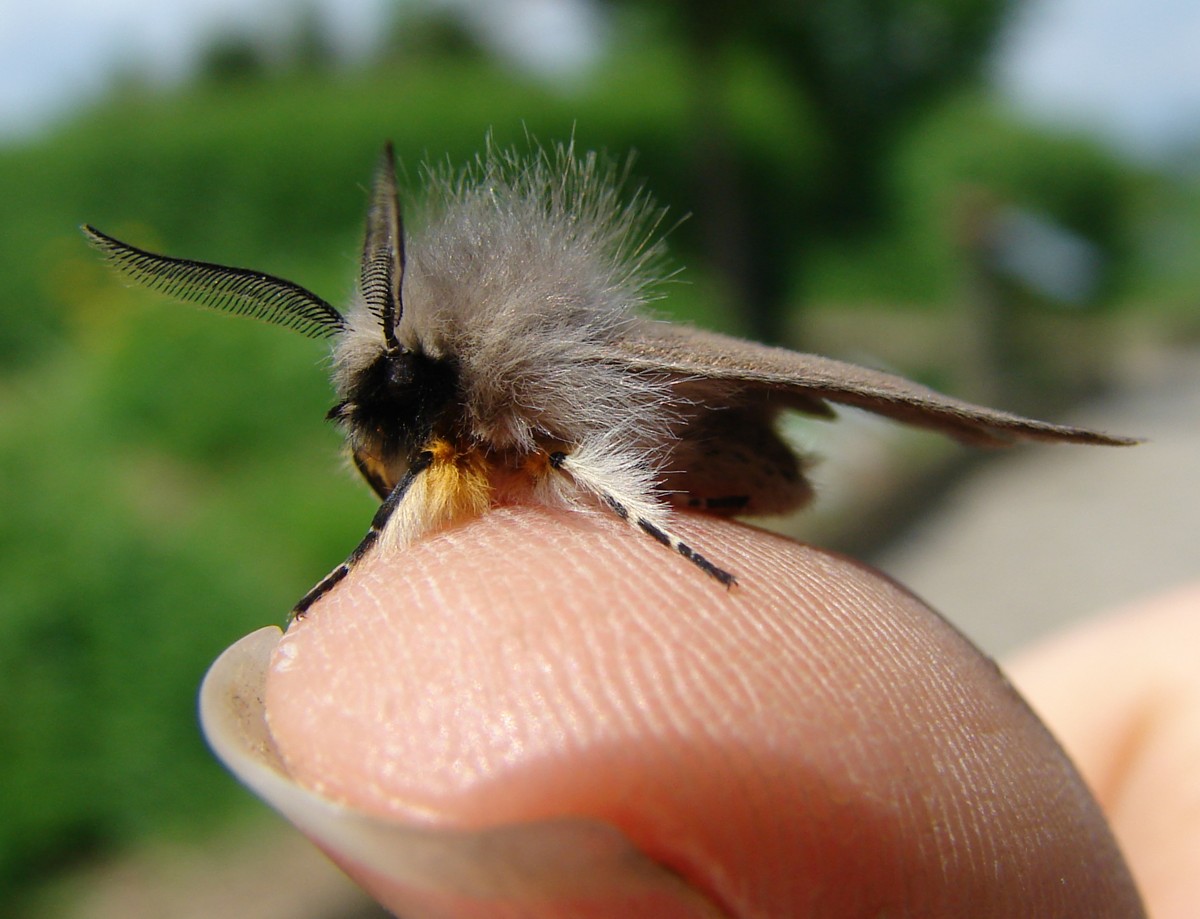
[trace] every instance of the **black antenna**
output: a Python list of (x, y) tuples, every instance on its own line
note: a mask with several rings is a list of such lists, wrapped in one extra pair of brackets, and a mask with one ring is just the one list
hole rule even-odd
[(395, 328), (403, 313), (402, 286), (405, 258), (402, 218), (397, 188), (393, 145), (389, 141), (385, 146), (376, 169), (368, 214), (360, 281), (360, 289), (369, 310), (379, 318), (382, 326), (386, 351), (391, 354), (402, 350), (396, 337)]
[(297, 284), (257, 271), (159, 255), (131, 246), (105, 234), (88, 224), (81, 227), (90, 244), (100, 252), (111, 265), (136, 282), (180, 300), (194, 302), (219, 310), (253, 317), (296, 330), (309, 337), (327, 337), (347, 328), (343, 316), (326, 301)]

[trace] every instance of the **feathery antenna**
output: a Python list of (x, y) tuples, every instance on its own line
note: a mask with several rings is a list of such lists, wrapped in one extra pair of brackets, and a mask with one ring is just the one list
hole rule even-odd
[(381, 320), (387, 353), (394, 353), (401, 350), (395, 334), (395, 328), (403, 313), (402, 284), (405, 257), (402, 219), (397, 189), (393, 145), (388, 141), (381, 155), (376, 169), (368, 214), (360, 281), (360, 289), (368, 309)]
[(211, 308), (235, 314), (248, 316), (293, 329), (309, 337), (318, 338), (327, 337), (346, 328), (344, 318), (332, 305), (299, 285), (261, 272), (197, 261), (157, 255), (122, 242), (87, 224), (81, 228), (91, 245), (101, 253), (112, 266), (137, 283), (180, 300), (198, 303)]

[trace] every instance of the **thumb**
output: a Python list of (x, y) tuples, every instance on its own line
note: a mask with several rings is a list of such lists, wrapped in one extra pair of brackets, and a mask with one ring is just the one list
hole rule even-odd
[[(294, 781), (359, 812), (407, 826), (478, 832), (579, 818), (616, 831), (636, 855), (681, 883), (669, 910), (656, 890), (640, 900), (626, 890), (592, 891), (582, 900), (512, 903), (511, 894), (447, 890), (444, 879), (397, 884), (328, 847), (387, 906), (411, 915), (1015, 916), (1140, 916), (1139, 899), (1099, 810), (1061, 750), (991, 663), (912, 595), (864, 565), (741, 525), (709, 518), (681, 517), (679, 534), (739, 577), (740, 585), (726, 591), (681, 559), (605, 516), (506, 507), (398, 553), (368, 558), (280, 641), (266, 686), (266, 710), (274, 743)], [(571, 870), (587, 873), (588, 852), (581, 851)]]

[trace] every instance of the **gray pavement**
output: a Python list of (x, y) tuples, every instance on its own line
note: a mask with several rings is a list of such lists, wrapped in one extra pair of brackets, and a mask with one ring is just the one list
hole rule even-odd
[(1200, 576), (1200, 350), (1156, 354), (1127, 369), (1112, 394), (1060, 421), (1146, 438), (1146, 442), (1132, 448), (1109, 449), (1037, 445), (1007, 451), (954, 485), (933, 511), (899, 541), (873, 557), (873, 562), (924, 598), (990, 654), (1001, 655), (1079, 619)]

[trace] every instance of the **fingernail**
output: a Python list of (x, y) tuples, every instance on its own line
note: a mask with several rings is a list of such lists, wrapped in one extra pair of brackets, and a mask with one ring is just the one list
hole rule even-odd
[(574, 816), (471, 830), (405, 823), (354, 810), (298, 784), (289, 774), (271, 736), (264, 709), (265, 688), (271, 656), (283, 633), (275, 626), (252, 633), (228, 648), (209, 669), (200, 691), (200, 718), (209, 746), (239, 780), (287, 818), (387, 908), (410, 919), (453, 916), (524, 917), (552, 916), (717, 917), (727, 915), (680, 875), (646, 855), (613, 825)]

